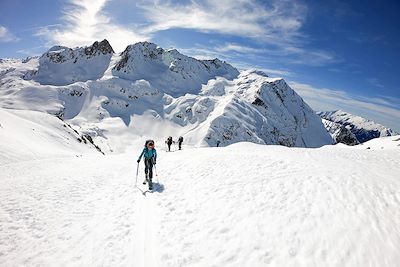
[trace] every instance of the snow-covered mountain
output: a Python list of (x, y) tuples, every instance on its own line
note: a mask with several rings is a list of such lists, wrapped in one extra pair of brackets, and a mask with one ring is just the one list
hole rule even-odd
[[(351, 131), (356, 138), (359, 143), (365, 142), (374, 138), (389, 136), (392, 136), (397, 134), (391, 129), (367, 119), (349, 113), (341, 110), (335, 110), (337, 111), (320, 112), (316, 112), (320, 117), (326, 120), (335, 124), (325, 122), (324, 125), (337, 141), (348, 144), (350, 141), (350, 144), (355, 144), (353, 138), (343, 127)], [(344, 138), (347, 140), (343, 140), (342, 136), (348, 136)], [(334, 129), (341, 129), (338, 131)]]
[(133, 45), (129, 45), (121, 55), (121, 57), (111, 71), (115, 76), (134, 81), (143, 79), (149, 81), (151, 85), (170, 95), (177, 96), (183, 95), (187, 93), (198, 93), (201, 87), (201, 85), (218, 76), (224, 77), (228, 79), (235, 79), (240, 72), (230, 65), (217, 59), (211, 60), (198, 60), (181, 54), (175, 49), (171, 49), (165, 50), (153, 43), (146, 42), (142, 42)]
[(360, 143), (357, 139), (355, 135), (347, 128), (344, 125), (324, 119), (322, 117), (322, 121), (325, 127), (331, 135), (335, 142), (336, 143), (343, 143), (349, 145), (356, 145)]
[(42, 84), (61, 85), (65, 85), (80, 81), (95, 80), (101, 78), (108, 67), (109, 66), (111, 57), (114, 52), (107, 39), (100, 42), (94, 42), (91, 46), (72, 49), (64, 46), (55, 46), (51, 48), (39, 58), (39, 66), (37, 72), (33, 73), (32, 78)]
[(183, 135), (187, 144), (202, 146), (214, 146), (219, 139), (222, 146), (241, 141), (249, 141), (262, 144), (279, 144), (287, 146), (308, 147), (319, 147), (334, 142), (326, 131), (320, 119), (304, 101), (280, 78), (270, 78), (265, 73), (257, 71), (239, 71), (227, 63), (219, 60), (198, 60), (181, 54), (175, 49), (165, 50), (152, 43), (143, 42), (128, 46), (122, 54), (115, 54), (108, 41), (104, 40), (90, 46), (72, 49), (59, 46), (52, 48), (39, 58), (31, 58), (27, 60), (3, 60), (0, 64), (0, 74), (1, 84), (0, 91), (1, 107), (11, 109), (23, 109), (40, 111), (53, 114), (79, 127), (82, 132), (92, 137), (106, 151), (124, 149), (133, 139), (144, 135), (161, 140), (170, 135), (175, 136)]

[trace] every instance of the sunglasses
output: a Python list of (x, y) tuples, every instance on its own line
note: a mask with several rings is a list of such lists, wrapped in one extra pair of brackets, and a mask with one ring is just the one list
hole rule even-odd
[(154, 147), (154, 144), (153, 143), (149, 143), (148, 146), (150, 147)]

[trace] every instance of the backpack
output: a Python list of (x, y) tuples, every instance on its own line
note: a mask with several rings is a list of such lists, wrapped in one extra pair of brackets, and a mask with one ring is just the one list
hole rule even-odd
[(183, 137), (181, 135), (178, 140), (179, 142), (183, 142)]

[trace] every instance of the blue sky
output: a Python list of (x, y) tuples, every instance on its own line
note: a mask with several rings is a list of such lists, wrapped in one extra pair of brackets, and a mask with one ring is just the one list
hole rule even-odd
[(25, 57), (29, 55), (39, 55), (56, 43), (72, 47), (88, 45), (97, 40), (108, 39), (116, 51), (121, 51), (129, 44), (145, 40), (152, 41), (163, 47), (175, 47), (183, 53), (200, 58), (221, 58), (240, 68), (255, 68), (262, 69), (271, 76), (283, 77), (315, 110), (329, 110), (340, 109), (375, 120), (400, 132), (400, 91), (399, 87), (400, 35), (400, 3), (396, 1), (341, 1), (337, 0), (313, 1), (287, 1), (283, 0), (263, 1), (248, 0), (157, 1), (107, 0), (0, 0), (0, 57)]

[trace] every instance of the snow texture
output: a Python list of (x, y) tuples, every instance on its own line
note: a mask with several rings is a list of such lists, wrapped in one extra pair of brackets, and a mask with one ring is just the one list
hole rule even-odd
[[(25, 150), (11, 149), (6, 144), (14, 138), (9, 132), (2, 135), (0, 165), (0, 262), (5, 266), (267, 266), (397, 266), (400, 260), (400, 181), (398, 176), (400, 163), (400, 136), (385, 140), (373, 139), (378, 147), (385, 143), (385, 148), (371, 149), (343, 146), (326, 146), (317, 149), (289, 148), (282, 146), (266, 146), (243, 142), (222, 148), (197, 148), (184, 146), (182, 151), (167, 152), (159, 146), (163, 140), (155, 140), (159, 155), (154, 191), (149, 193), (141, 183), (144, 178), (142, 161), (139, 169), (138, 188), (135, 187), (136, 160), (145, 139), (134, 140), (132, 152), (103, 156), (98, 153), (85, 153), (81, 156), (70, 154), (68, 147), (64, 147), (65, 153), (55, 157), (48, 152), (59, 146), (58, 136), (41, 129), (42, 146), (38, 146), (35, 139), (25, 139), (24, 149), (36, 152), (25, 154)], [(2, 113), (0, 131), (16, 131)], [(18, 124), (22, 127), (31, 127), (31, 122), (22, 119)], [(34, 116), (29, 111), (23, 116)], [(28, 136), (33, 134), (21, 131)], [(8, 161), (11, 157), (18, 160)]]

